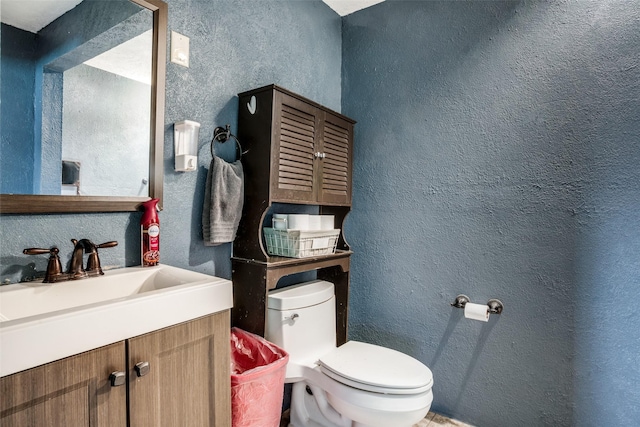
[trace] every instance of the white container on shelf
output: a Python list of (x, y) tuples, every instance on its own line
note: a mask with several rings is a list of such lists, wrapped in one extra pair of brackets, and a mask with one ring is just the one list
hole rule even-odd
[(281, 230), (285, 230), (289, 227), (287, 227), (288, 223), (288, 215), (286, 214), (273, 214), (272, 221), (272, 225), (274, 229)]
[(297, 230), (306, 231), (310, 230), (310, 223), (309, 214), (289, 214), (287, 220), (288, 220), (287, 229), (292, 230)]
[(314, 231), (321, 230), (321, 216), (319, 215), (309, 215), (309, 229), (310, 231)]
[(322, 230), (333, 230), (334, 228), (334, 224), (335, 220), (334, 215), (320, 215), (320, 223), (321, 221), (320, 228)]

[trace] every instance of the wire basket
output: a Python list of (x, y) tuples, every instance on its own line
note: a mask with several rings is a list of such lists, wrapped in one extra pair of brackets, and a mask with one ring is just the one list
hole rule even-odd
[(340, 229), (316, 231), (286, 230), (279, 230), (265, 227), (264, 232), (267, 250), (270, 255), (297, 258), (304, 258), (331, 254), (335, 253), (337, 243), (340, 232)]

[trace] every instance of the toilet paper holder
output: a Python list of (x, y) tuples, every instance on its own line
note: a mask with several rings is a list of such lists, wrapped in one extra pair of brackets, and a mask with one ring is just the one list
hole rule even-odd
[[(491, 299), (486, 303), (489, 308), (489, 314), (501, 314), (504, 307), (503, 303), (497, 299)], [(464, 309), (466, 303), (470, 301), (469, 297), (463, 294), (459, 294), (456, 298), (454, 302), (450, 304), (451, 306)]]

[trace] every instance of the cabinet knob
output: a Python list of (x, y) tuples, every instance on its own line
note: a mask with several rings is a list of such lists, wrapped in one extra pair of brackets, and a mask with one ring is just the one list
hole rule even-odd
[(109, 377), (110, 385), (113, 387), (120, 386), (124, 384), (126, 379), (126, 375), (125, 372), (119, 371), (115, 371), (117, 372), (112, 372)]
[(144, 376), (148, 374), (150, 370), (150, 366), (149, 362), (144, 361), (146, 362), (141, 362), (137, 363), (134, 367), (134, 369), (138, 377), (140, 377)]

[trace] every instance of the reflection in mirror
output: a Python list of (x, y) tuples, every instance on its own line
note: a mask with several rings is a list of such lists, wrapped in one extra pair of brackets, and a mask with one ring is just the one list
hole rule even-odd
[[(41, 188), (40, 194), (61, 194), (115, 196), (150, 196), (148, 190), (151, 90), (151, 54), (152, 34), (150, 29), (143, 33), (93, 58), (62, 73), (62, 108), (61, 161), (55, 156), (43, 157)], [(76, 181), (66, 184), (61, 181), (59, 168), (66, 162), (72, 162), (78, 165)], [(56, 146), (56, 139), (43, 140), (43, 146)], [(145, 10), (148, 20), (146, 28), (150, 28), (151, 20), (150, 12)], [(51, 72), (44, 74), (52, 79), (57, 78), (58, 73)], [(44, 175), (45, 171), (54, 171), (50, 178)], [(54, 93), (46, 94), (42, 95), (57, 98)]]
[[(35, 36), (31, 47), (36, 53), (34, 60), (33, 91), (14, 85), (13, 90), (22, 92), (21, 96), (41, 102), (42, 114), (33, 116), (34, 135), (31, 141), (10, 141), (23, 147), (15, 153), (17, 158), (3, 158), (2, 193), (26, 194), (122, 196), (147, 196), (150, 110), (151, 102), (151, 75), (152, 15), (150, 11), (129, 3), (122, 3), (132, 15), (83, 43), (49, 61), (51, 51), (68, 42), (67, 38), (56, 40), (52, 34), (57, 34), (55, 21)], [(72, 184), (62, 183), (63, 164), (77, 164), (77, 177)], [(7, 115), (2, 134), (12, 132), (12, 123), (24, 124), (19, 120), (11, 120), (11, 115), (24, 114), (19, 110), (12, 110)], [(87, 2), (83, 2), (77, 8), (83, 9)], [(40, 127), (43, 132), (36, 132), (35, 127)], [(34, 162), (29, 162), (32, 151)]]
[[(84, 0), (36, 33), (16, 28), (5, 21), (5, 6), (14, 3), (38, 4), (29, 0), (2, 0), (3, 9), (1, 43), (2, 85), (1, 122), (0, 208), (2, 212), (73, 212), (133, 210), (139, 202), (162, 195), (162, 165), (155, 166), (162, 154), (164, 95), (164, 65), (166, 41), (166, 4), (158, 0)], [(36, 202), (37, 210), (20, 208), (25, 201)], [(6, 195), (56, 195), (41, 198)], [(84, 201), (100, 202), (92, 207), (81, 205)]]

